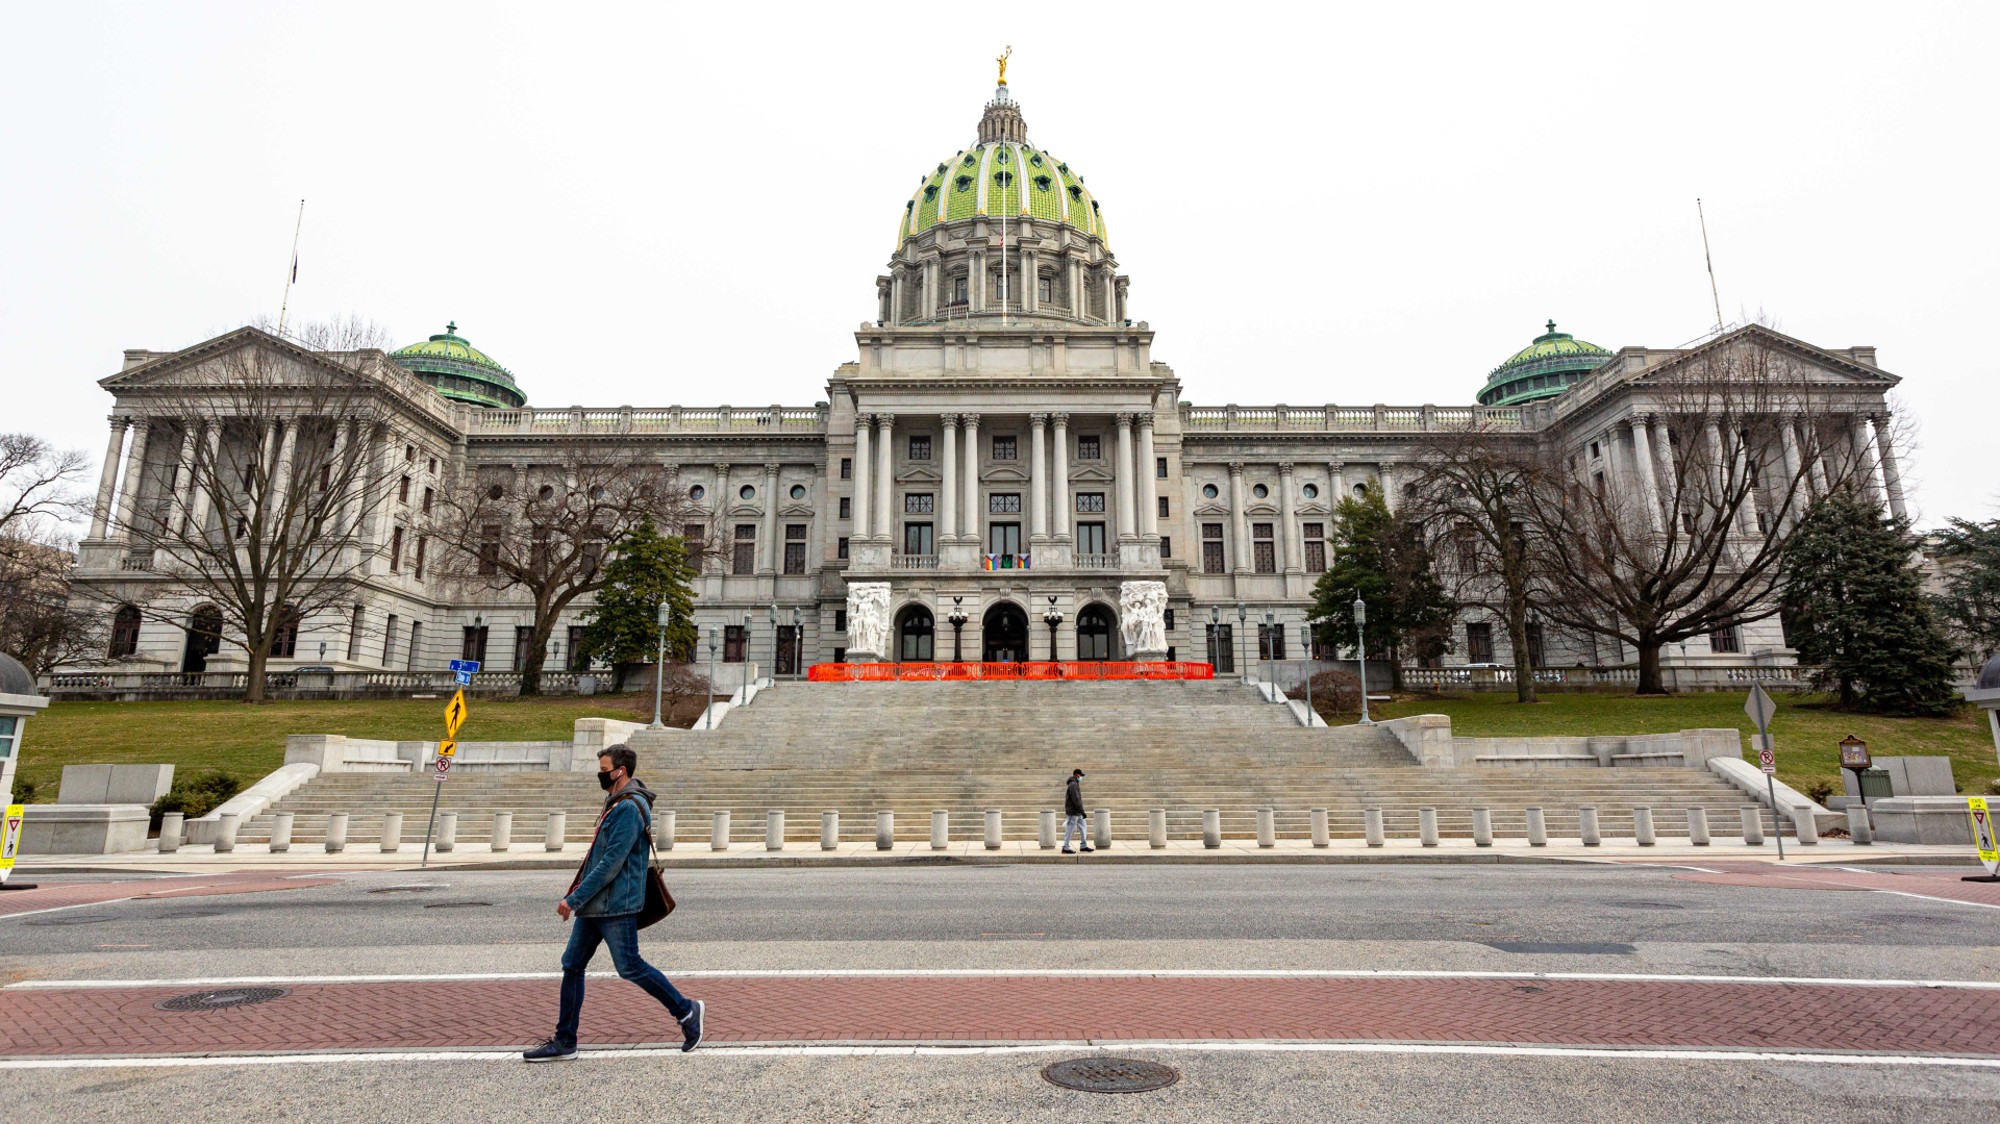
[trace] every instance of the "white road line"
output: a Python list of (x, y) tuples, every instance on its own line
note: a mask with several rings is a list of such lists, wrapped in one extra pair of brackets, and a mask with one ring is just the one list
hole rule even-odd
[(26, 917), (94, 906), (118, 904), (136, 899), (136, 896), (50, 907), (43, 909), (17, 912), (0, 915), (0, 922)]
[[(823, 1045), (713, 1047), (701, 1050), (695, 1057), (887, 1057), (964, 1058), (1099, 1051), (1108, 1055), (1146, 1051), (1172, 1051), (1188, 1053), (1319, 1053), (1579, 1058), (1630, 1060), (1761, 1062), (1942, 1068), (2000, 1069), (2000, 1058), (1848, 1053), (1793, 1053), (1765, 1050), (1690, 1049), (1625, 1049), (1594, 1047), (1260, 1041), (1159, 1041), (1131, 1042), (1070, 1041), (997, 1046)], [(318, 1065), (484, 1061), (521, 1064), (519, 1051), (470, 1050), (268, 1054), (229, 1056), (41, 1058), (0, 1059), (0, 1070), (147, 1068), (206, 1068), (226, 1066)], [(669, 1058), (682, 1053), (677, 1047), (585, 1049), (578, 1059), (596, 1061)]]
[(2000, 905), (1939, 897), (1906, 891), (1884, 890), (1875, 890), (1879, 893), (1908, 897), (1926, 901), (1991, 909), (2000, 909)]
[[(2000, 991), (2000, 982), (1990, 981), (1829, 977), (1763, 977), (1681, 974), (1451, 970), (1123, 969), (1070, 969), (996, 968), (986, 969), (714, 969), (672, 971), (674, 979), (899, 978), (1219, 978), (1246, 979), (1442, 979), (1705, 983), (1804, 986), (1901, 987)], [(155, 979), (24, 980), (0, 987), (0, 991), (21, 990), (250, 986), (435, 982), (439, 983), (558, 979), (561, 973), (552, 971), (489, 973), (210, 977)], [(592, 978), (612, 978), (613, 971), (588, 973)]]

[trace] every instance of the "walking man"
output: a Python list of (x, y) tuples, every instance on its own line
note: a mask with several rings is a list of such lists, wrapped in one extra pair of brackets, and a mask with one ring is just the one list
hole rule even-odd
[(644, 905), (650, 847), (650, 813), (653, 794), (634, 778), (637, 754), (624, 743), (609, 747), (599, 757), (598, 782), (609, 794), (590, 848), (568, 894), (557, 903), (557, 914), (564, 920), (574, 919), (562, 966), (559, 1018), (554, 1037), (523, 1055), (529, 1063), (576, 1058), (578, 1027), (585, 989), (585, 972), (600, 943), (608, 944), (617, 973), (661, 1002), (684, 1030), (683, 1052), (693, 1050), (702, 1040), (704, 1004), (684, 998), (662, 973), (639, 956), (636, 918)]
[(1070, 845), (1071, 834), (1075, 834), (1083, 853), (1091, 853), (1095, 849), (1090, 846), (1086, 823), (1086, 813), (1080, 789), (1080, 781), (1086, 775), (1080, 768), (1074, 770), (1066, 785), (1065, 804), (1065, 824), (1061, 854), (1075, 854)]

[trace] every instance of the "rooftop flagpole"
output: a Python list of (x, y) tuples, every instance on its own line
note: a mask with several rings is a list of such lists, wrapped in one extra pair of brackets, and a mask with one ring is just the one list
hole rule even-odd
[(1715, 329), (1719, 334), (1723, 327), (1723, 320), (1719, 303), (1719, 290), (1717, 289), (1705, 223), (1705, 215), (1700, 197), (1697, 201), (1698, 219), (1700, 223), (1704, 250), (1704, 257), (1711, 286), (1712, 297), (1716, 316)]
[(300, 199), (290, 263), (281, 301), (281, 311), (277, 329), (278, 335), (283, 336), (288, 313), (289, 291), (296, 278), (298, 266), (298, 246), (303, 216), (304, 199)]

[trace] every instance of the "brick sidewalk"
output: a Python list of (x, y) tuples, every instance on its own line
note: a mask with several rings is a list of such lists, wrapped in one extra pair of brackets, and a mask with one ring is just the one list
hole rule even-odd
[[(685, 992), (708, 1003), (711, 1043), (1012, 1043), (1046, 1041), (1225, 1040), (1365, 1041), (1761, 1049), (2000, 1056), (2000, 991), (1965, 988), (1599, 980), (1414, 978), (866, 977), (832, 975), (808, 977), (725, 976), (687, 979)], [(193, 1054), (516, 1047), (538, 1042), (551, 1031), (558, 1001), (555, 979), (305, 984), (264, 1005), (195, 1013), (160, 1012), (153, 1004), (193, 988), (0, 989), (0, 1057)], [(624, 981), (592, 979), (583, 1020), (585, 1045), (676, 1044), (679, 1030), (657, 1004)]]

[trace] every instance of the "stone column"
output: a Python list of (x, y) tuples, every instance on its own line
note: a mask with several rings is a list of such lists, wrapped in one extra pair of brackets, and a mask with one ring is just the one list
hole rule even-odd
[(1045, 433), (1048, 417), (1047, 413), (1032, 413), (1030, 417), (1030, 540), (1045, 539), (1048, 533), (1046, 449)]
[(969, 257), (968, 270), (968, 293), (969, 311), (973, 313), (983, 313), (986, 307), (986, 255), (980, 251), (973, 251)]
[(1302, 540), (1294, 516), (1294, 466), (1292, 462), (1286, 461), (1278, 464), (1279, 476), (1281, 518), (1279, 534), (1283, 550), (1283, 568), (1286, 573), (1303, 574)]
[(1146, 538), (1158, 538), (1158, 525), (1156, 456), (1153, 437), (1154, 417), (1150, 409), (1137, 417), (1138, 433), (1136, 496), (1139, 533)]
[(1232, 460), (1229, 464), (1230, 478), (1230, 498), (1236, 562), (1235, 573), (1250, 573), (1253, 569), (1250, 540), (1248, 534), (1245, 492), (1243, 477), (1244, 462)]
[(1116, 502), (1118, 506), (1116, 519), (1117, 533), (1120, 541), (1132, 539), (1138, 534), (1134, 508), (1135, 497), (1133, 455), (1133, 414), (1120, 412), (1116, 415), (1117, 447), (1115, 467)]
[(275, 514), (285, 511), (290, 505), (286, 498), (292, 483), (292, 475), (297, 453), (299, 431), (303, 418), (289, 415), (284, 420), (284, 429), (273, 486), (270, 496), (270, 511)]
[[(189, 504), (189, 532), (192, 536), (206, 540), (210, 506), (210, 495), (208, 489), (191, 480), (191, 491)], [(219, 483), (223, 477), (219, 461), (223, 424), (220, 418), (207, 423), (204, 440), (206, 473), (210, 481)]]
[(1038, 311), (1038, 275), (1037, 254), (1033, 251), (1024, 251), (1021, 255), (1022, 260), (1023, 290), (1021, 296), (1021, 307), (1023, 312), (1031, 314)]
[(1391, 466), (1387, 463), (1377, 463), (1377, 475), (1383, 501), (1386, 507), (1393, 512), (1397, 503), (1396, 487), (1391, 474)]
[(129, 419), (113, 417), (110, 424), (110, 435), (100, 476), (100, 482), (94, 507), (90, 535), (92, 539), (104, 539), (112, 523), (112, 505), (116, 495), (120, 462), (127, 431), (130, 425)]
[(1892, 439), (1888, 425), (1889, 415), (1885, 414), (1871, 418), (1883, 479), (1891, 515), (1900, 521), (1907, 518), (1904, 493), (1894, 452)]
[(1861, 494), (1868, 502), (1879, 506), (1883, 501), (1881, 490), (1878, 483), (1875, 461), (1872, 451), (1873, 440), (1869, 427), (1869, 420), (1866, 415), (1855, 415), (1850, 441), (1857, 483)]
[(189, 485), (193, 467), (197, 441), (199, 437), (198, 423), (190, 422), (184, 426), (183, 437), (172, 480), (172, 493), (169, 501), (168, 532), (169, 536), (179, 534), (184, 524), (190, 492)]
[(980, 483), (979, 414), (967, 413), (963, 417), (965, 428), (965, 469), (963, 486), (962, 535), (978, 543), (982, 527), (979, 509)]
[(942, 437), (941, 441), (942, 481), (940, 501), (938, 538), (941, 543), (958, 537), (958, 468), (957, 431), (960, 417), (956, 414), (942, 414), (940, 418), (942, 426)]
[[(852, 537), (863, 540), (872, 534), (872, 511), (873, 473), (871, 460), (872, 444), (872, 415), (857, 413), (855, 420), (855, 445), (852, 475)], [(723, 503), (718, 482), (717, 505)]]
[(894, 415), (885, 413), (874, 415), (877, 426), (875, 454), (876, 484), (874, 537), (886, 541), (892, 537), (895, 520), (895, 487), (894, 483), (895, 447)]
[(1050, 415), (1053, 425), (1053, 467), (1051, 483), (1051, 504), (1054, 515), (1054, 533), (1057, 538), (1066, 541), (1072, 537), (1068, 480), (1068, 413), (1057, 412)]
[(1799, 486), (1802, 465), (1798, 439), (1793, 418), (1788, 416), (1780, 418), (1781, 453), (1786, 475), (1784, 490), (1791, 497), (1793, 514), (1789, 517), (1795, 520), (1799, 506), (1796, 490)]
[(888, 323), (892, 325), (900, 325), (902, 321), (902, 311), (904, 304), (904, 288), (905, 282), (903, 270), (897, 270), (892, 277), (891, 290), (891, 305)]
[(1346, 496), (1346, 486), (1344, 472), (1344, 462), (1332, 461), (1327, 464), (1332, 495), (1328, 499), (1328, 507), (1337, 508), (1339, 503)]
[(1647, 418), (1634, 418), (1631, 423), (1635, 461), (1642, 499), (1646, 509), (1648, 527), (1655, 535), (1661, 532), (1661, 512), (1658, 495), (1658, 487)]
[(764, 463), (764, 479), (763, 490), (764, 504), (762, 540), (760, 544), (760, 574), (776, 575), (778, 568), (778, 533), (779, 477), (780, 463)]
[(150, 430), (152, 422), (142, 418), (132, 421), (134, 430), (124, 469), (124, 479), (118, 501), (116, 525), (112, 529), (110, 537), (118, 541), (130, 541), (130, 529), (136, 518), (138, 493), (142, 475)]
[(1083, 317), (1086, 303), (1082, 291), (1082, 279), (1083, 275), (1081, 259), (1072, 253), (1067, 259), (1068, 268), (1067, 273), (1068, 284), (1066, 296), (1072, 316), (1079, 319)]

